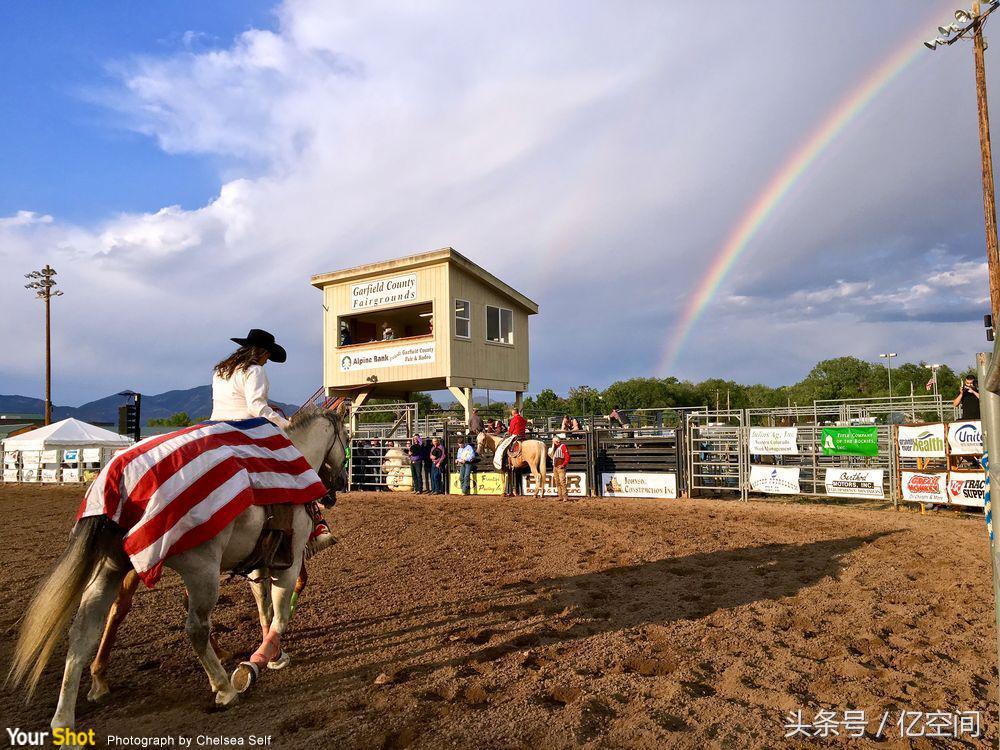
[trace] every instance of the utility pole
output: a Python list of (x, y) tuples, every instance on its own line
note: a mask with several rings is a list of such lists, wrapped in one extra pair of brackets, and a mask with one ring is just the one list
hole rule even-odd
[(984, 213), (991, 309), (995, 320), (1000, 312), (1000, 254), (998, 248), (997, 227), (987, 94), (984, 62), (985, 42), (983, 35), (983, 28), (985, 17), (980, 15), (980, 4), (978, 0), (972, 3), (973, 25), (973, 42), (975, 66), (979, 135), (980, 139)]
[(58, 273), (48, 265), (42, 269), (25, 274), (25, 278), (30, 279), (25, 288), (36, 291), (36, 298), (45, 300), (45, 410), (44, 421), (45, 425), (51, 424), (51, 309), (50, 303), (52, 297), (60, 296), (64, 293), (55, 289), (57, 283), (53, 277)]
[(897, 353), (891, 352), (889, 353), (880, 353), (880, 358), (886, 359), (887, 363), (888, 379), (889, 399), (891, 404), (892, 397), (891, 368), (891, 360), (897, 356)]
[(990, 14), (1000, 7), (1000, 2), (991, 0), (986, 11), (982, 13), (980, 0), (972, 2), (971, 12), (960, 10), (955, 11), (956, 24), (939, 27), (942, 36), (923, 44), (932, 50), (942, 45), (950, 45), (961, 39), (972, 39), (974, 56), (982, 176), (984, 217), (991, 311), (994, 320), (1000, 320), (1000, 252), (998, 248), (996, 212), (984, 56), (986, 45), (982, 30)]

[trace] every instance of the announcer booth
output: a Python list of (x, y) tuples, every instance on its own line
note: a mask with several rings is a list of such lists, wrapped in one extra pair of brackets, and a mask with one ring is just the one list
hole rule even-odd
[(512, 392), (518, 406), (529, 383), (529, 317), (539, 312), (537, 304), (452, 248), (440, 250), (313, 276), (310, 282), (324, 293), (324, 386), (327, 396), (349, 398), (357, 408), (371, 397), (410, 399), (413, 392), (449, 389), (469, 416), (474, 389)]

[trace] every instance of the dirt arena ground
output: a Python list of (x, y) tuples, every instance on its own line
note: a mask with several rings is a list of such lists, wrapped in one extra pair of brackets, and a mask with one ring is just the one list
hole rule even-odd
[[(575, 747), (786, 748), (784, 715), (800, 708), (808, 721), (820, 710), (865, 710), (870, 734), (850, 747), (995, 746), (995, 644), (988, 552), (983, 521), (948, 513), (929, 515), (854, 507), (761, 502), (588, 500), (568, 505), (519, 499), (346, 494), (329, 514), (342, 543), (311, 562), (310, 581), (286, 644), (295, 661), (289, 670), (266, 674), (254, 693), (226, 712), (214, 712), (206, 678), (196, 662), (184, 632), (179, 579), (169, 572), (155, 591), (140, 591), (111, 666), (113, 697), (102, 705), (78, 704), (78, 727), (106, 735), (271, 736), (273, 748), (551, 748)], [(0, 625), (5, 633), (0, 658), (6, 672), (19, 611), (60, 550), (80, 497), (78, 488), (0, 487)], [(887, 741), (873, 739), (883, 712), (982, 710), (986, 739), (901, 741), (890, 723)], [(216, 620), (226, 646), (249, 653), (260, 639), (251, 597), (244, 581), (225, 582)], [(5, 689), (0, 694), (1, 725), (45, 729), (56, 699), (62, 652), (59, 665), (50, 668), (31, 706)], [(849, 745), (842, 739), (801, 742), (802, 747)]]

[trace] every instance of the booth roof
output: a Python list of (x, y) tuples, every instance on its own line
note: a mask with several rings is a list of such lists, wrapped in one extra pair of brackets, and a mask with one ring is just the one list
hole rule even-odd
[(107, 446), (120, 447), (129, 445), (131, 442), (128, 438), (113, 432), (73, 418), (69, 418), (44, 427), (39, 428), (23, 434), (4, 439), (2, 443), (5, 450), (39, 450), (52, 447), (69, 446), (77, 447), (92, 446)]

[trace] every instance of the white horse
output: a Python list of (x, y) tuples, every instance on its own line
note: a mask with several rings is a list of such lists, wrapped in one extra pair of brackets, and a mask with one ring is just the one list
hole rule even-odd
[[(27, 680), (29, 695), (33, 693), (46, 665), (78, 606), (69, 634), (69, 644), (60, 694), (50, 727), (73, 729), (80, 677), (99, 640), (105, 620), (131, 564), (122, 547), (122, 532), (103, 516), (80, 519), (60, 560), (36, 593), (26, 610), (8, 679), (16, 685)], [(164, 565), (179, 573), (188, 593), (187, 631), (215, 695), (216, 705), (231, 706), (238, 694), (210, 642), (210, 617), (219, 597), (219, 572), (234, 568), (252, 552), (265, 522), (265, 508), (253, 505), (237, 517), (214, 538), (164, 561)], [(293, 512), (293, 564), (285, 571), (253, 571), (254, 593), (262, 621), (269, 620), (269, 634), (262, 647), (278, 648), (290, 617), (291, 597), (313, 523), (304, 505), (296, 505)], [(348, 440), (343, 407), (335, 412), (307, 409), (294, 417), (287, 433), (314, 470), (328, 465), (336, 476), (344, 465)]]

